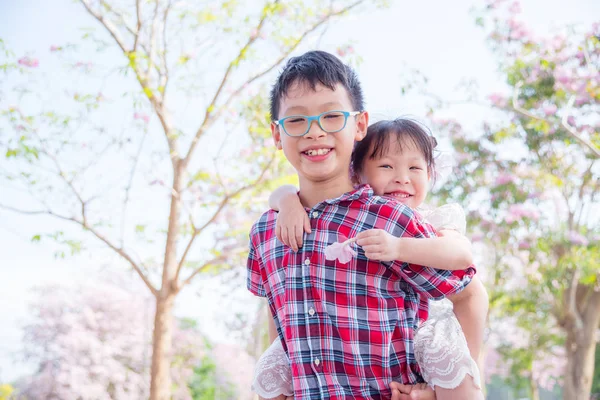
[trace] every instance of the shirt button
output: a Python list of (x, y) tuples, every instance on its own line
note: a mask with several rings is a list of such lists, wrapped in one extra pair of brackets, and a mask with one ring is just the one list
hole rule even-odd
[(314, 363), (317, 367), (318, 366), (320, 365), (320, 360), (317, 358), (315, 358)]
[(314, 308), (311, 307), (309, 310), (309, 314), (310, 316), (314, 316), (315, 312)]
[(315, 211), (312, 213), (312, 217), (315, 218), (317, 218), (319, 215), (319, 213)]
[(310, 266), (310, 259), (306, 258), (308, 259), (305, 259), (304, 264), (308, 266), (309, 264)]

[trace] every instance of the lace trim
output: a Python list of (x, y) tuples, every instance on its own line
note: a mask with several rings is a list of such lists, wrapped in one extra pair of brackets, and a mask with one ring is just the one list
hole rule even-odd
[(430, 308), (429, 319), (423, 323), (416, 332), (414, 340), (415, 357), (420, 367), (423, 378), (431, 387), (436, 386), (449, 389), (453, 389), (459, 386), (467, 374), (473, 377), (476, 387), (481, 388), (480, 372), (477, 365), (470, 355), (465, 337), (460, 325), (453, 312), (452, 303), (448, 300), (430, 301)]
[(286, 396), (292, 396), (293, 394), (291, 371), (289, 360), (278, 337), (261, 356), (255, 367), (255, 372), (252, 386), (252, 390), (261, 397), (267, 399), (274, 398), (282, 394)]

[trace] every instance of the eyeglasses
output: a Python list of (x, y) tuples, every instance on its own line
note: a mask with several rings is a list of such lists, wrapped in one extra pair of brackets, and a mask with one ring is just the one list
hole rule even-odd
[(305, 135), (309, 132), (312, 121), (317, 121), (318, 125), (324, 132), (331, 133), (338, 132), (345, 128), (349, 116), (355, 116), (361, 113), (361, 111), (348, 112), (346, 111), (328, 111), (315, 116), (296, 115), (286, 117), (274, 122), (278, 126), (283, 127), (284, 132), (289, 136), (296, 137), (300, 137)]

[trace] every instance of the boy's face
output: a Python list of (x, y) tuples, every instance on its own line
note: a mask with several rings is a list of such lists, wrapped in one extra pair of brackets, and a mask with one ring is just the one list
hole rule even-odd
[(384, 195), (392, 197), (411, 208), (415, 208), (421, 205), (427, 196), (430, 176), (426, 160), (421, 150), (417, 148), (413, 142), (409, 140), (399, 146), (397, 140), (390, 140), (387, 151), (378, 158), (366, 158), (363, 162), (362, 172), (360, 178), (362, 183), (366, 183), (370, 185), (376, 195)]
[[(349, 116), (345, 127), (340, 131), (333, 133), (327, 133), (321, 129), (317, 122), (313, 121), (307, 134), (301, 137), (292, 137), (287, 135), (282, 128), (271, 122), (272, 135), (278, 149), (282, 149), (286, 157), (296, 170), (301, 180), (305, 179), (310, 182), (323, 182), (341, 178), (348, 178), (348, 173), (351, 155), (355, 141), (364, 139), (368, 122), (368, 116), (366, 112), (355, 116)], [(313, 90), (309, 85), (302, 83), (294, 83), (288, 91), (287, 95), (280, 100), (280, 112), (278, 119), (296, 115), (315, 116), (328, 111), (361, 111), (353, 109), (348, 92), (341, 84), (336, 85), (336, 89), (332, 90), (319, 84)]]

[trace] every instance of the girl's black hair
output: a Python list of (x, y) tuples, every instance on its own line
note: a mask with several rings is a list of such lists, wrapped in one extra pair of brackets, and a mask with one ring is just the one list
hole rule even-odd
[(435, 176), (435, 165), (434, 150), (437, 145), (437, 141), (426, 127), (419, 123), (413, 120), (405, 118), (398, 118), (393, 120), (383, 120), (369, 126), (365, 138), (361, 141), (355, 142), (354, 149), (351, 158), (352, 171), (355, 178), (359, 176), (363, 169), (365, 158), (373, 159), (381, 157), (387, 150), (391, 144), (393, 139), (396, 140), (401, 151), (409, 139), (415, 147), (421, 151), (426, 161), (429, 172), (431, 176)]

